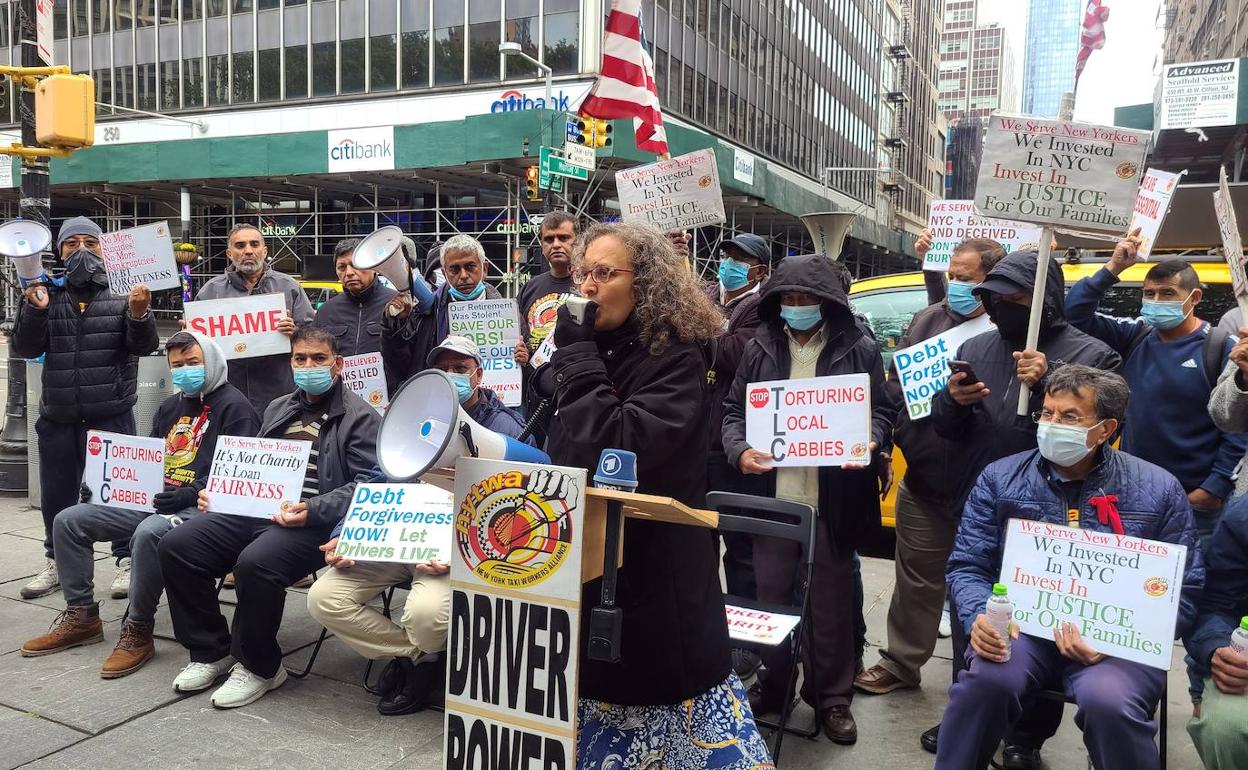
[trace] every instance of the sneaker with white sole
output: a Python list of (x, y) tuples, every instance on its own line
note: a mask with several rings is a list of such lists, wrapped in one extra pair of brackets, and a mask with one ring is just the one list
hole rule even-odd
[(20, 594), (23, 599), (32, 599), (41, 597), (60, 589), (59, 575), (54, 559), (48, 559), (45, 568), (20, 590)]
[(274, 677), (266, 679), (248, 670), (240, 663), (236, 663), (231, 670), (228, 680), (212, 694), (210, 701), (213, 706), (220, 709), (236, 708), (247, 705), (257, 700), (268, 692), (281, 686), (287, 680), (287, 671), (280, 665)]
[(178, 674), (173, 683), (173, 691), (183, 693), (190, 693), (205, 690), (212, 686), (217, 679), (228, 671), (235, 663), (235, 659), (229, 655), (220, 660), (212, 663), (191, 662)]
[(117, 571), (110, 587), (110, 595), (112, 599), (123, 599), (128, 598), (131, 572), (131, 557), (123, 557), (118, 560), (117, 565)]
[(948, 610), (943, 610), (939, 623), (938, 630), (938, 638), (949, 638), (952, 632), (950, 615)]

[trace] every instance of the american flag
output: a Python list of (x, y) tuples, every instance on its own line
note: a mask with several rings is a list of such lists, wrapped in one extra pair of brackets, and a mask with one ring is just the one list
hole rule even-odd
[(640, 16), (641, 0), (613, 0), (604, 35), (601, 73), (581, 107), (582, 115), (607, 120), (633, 118), (638, 149), (660, 155), (668, 154), (668, 147), (656, 85), (653, 61), (643, 44)]
[(1109, 17), (1110, 9), (1102, 4), (1102, 0), (1088, 0), (1085, 11), (1080, 40), (1080, 49), (1078, 53), (1076, 65), (1076, 85), (1092, 52), (1104, 47), (1106, 39), (1104, 25)]

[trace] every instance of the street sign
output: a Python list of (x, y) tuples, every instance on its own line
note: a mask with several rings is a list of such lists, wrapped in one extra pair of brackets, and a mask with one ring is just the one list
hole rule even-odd
[(553, 149), (544, 146), (540, 148), (539, 157), (539, 189), (549, 189), (557, 193), (563, 192), (564, 186), (563, 176), (557, 176), (551, 173), (550, 159)]
[(562, 176), (587, 181), (589, 169), (585, 167), (576, 165), (566, 160), (561, 152), (552, 148), (543, 146), (540, 150), (540, 173), (558, 176)]
[(565, 145), (564, 150), (564, 154), (567, 161), (577, 166), (580, 166), (592, 171), (595, 167), (596, 155), (594, 148), (572, 141), (568, 141)]
[(579, 117), (574, 115), (566, 115), (566, 139), (570, 142), (575, 142), (580, 138), (579, 121)]

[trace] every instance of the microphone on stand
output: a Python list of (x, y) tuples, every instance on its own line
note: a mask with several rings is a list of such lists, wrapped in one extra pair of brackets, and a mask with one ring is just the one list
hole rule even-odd
[[(607, 500), (604, 564), (600, 605), (593, 608), (590, 615), (588, 653), (590, 659), (602, 662), (617, 663), (621, 660), (623, 610), (615, 604), (615, 596), (623, 516), (622, 503), (618, 500)], [(631, 451), (609, 448), (602, 450), (593, 479), (594, 487), (626, 492), (634, 492), (638, 485), (636, 470), (636, 454)]]

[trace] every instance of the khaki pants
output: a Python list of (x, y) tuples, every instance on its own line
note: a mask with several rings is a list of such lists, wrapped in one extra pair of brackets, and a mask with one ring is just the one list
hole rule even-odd
[[(433, 576), (420, 572), (408, 564), (373, 562), (357, 562), (347, 570), (329, 569), (313, 584), (308, 594), (308, 609), (313, 618), (358, 653), (367, 658), (406, 657), (414, 659), (422, 654), (444, 650), (447, 638), (450, 607), (449, 575)], [(368, 606), (368, 602), (390, 587), (409, 580), (411, 585), (399, 623), (387, 618), (378, 609)]]
[(1206, 770), (1239, 770), (1248, 766), (1248, 695), (1227, 695), (1218, 690), (1210, 678), (1205, 677), (1201, 716), (1192, 719), (1187, 727)]

